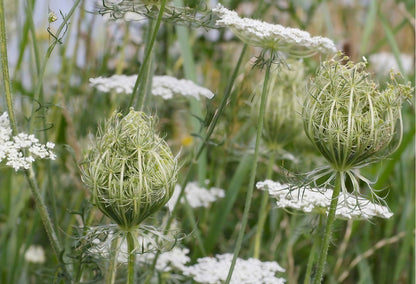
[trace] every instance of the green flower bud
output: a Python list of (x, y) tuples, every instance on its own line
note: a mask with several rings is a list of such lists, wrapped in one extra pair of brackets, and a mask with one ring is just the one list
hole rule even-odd
[(154, 119), (141, 112), (132, 110), (124, 117), (119, 113), (114, 113), (99, 132), (95, 143), (89, 152), (87, 160), (82, 169), (82, 180), (92, 193), (92, 203), (124, 230), (129, 230), (139, 225), (143, 220), (166, 204), (172, 195), (176, 184), (178, 168), (177, 161), (166, 142), (155, 133)]
[[(365, 63), (353, 63), (349, 61), (344, 65), (340, 62), (348, 60), (339, 56), (322, 64), (315, 78), (308, 88), (309, 95), (304, 104), (303, 113), (304, 126), (307, 136), (329, 162), (336, 171), (347, 171), (352, 168), (360, 166), (389, 154), (396, 149), (402, 136), (401, 107), (403, 99), (411, 96), (412, 88), (408, 85), (402, 85), (393, 80), (384, 91), (380, 91), (376, 83), (369, 78), (369, 74), (365, 70)], [(396, 135), (400, 139), (394, 139)]]
[[(269, 149), (277, 149), (283, 147), (295, 139), (298, 134), (302, 132), (302, 122), (300, 114), (302, 108), (299, 101), (303, 101), (305, 80), (303, 63), (301, 61), (287, 60), (287, 66), (274, 71), (270, 75), (270, 82), (263, 121), (263, 131), (262, 136), (263, 140)], [(255, 91), (253, 101), (252, 115), (254, 122), (258, 120), (261, 93), (262, 91), (262, 83)]]

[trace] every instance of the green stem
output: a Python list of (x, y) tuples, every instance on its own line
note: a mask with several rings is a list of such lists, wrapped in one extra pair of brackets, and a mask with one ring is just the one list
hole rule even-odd
[(109, 265), (108, 270), (106, 273), (105, 282), (107, 284), (113, 284), (115, 283), (115, 279), (117, 272), (117, 259), (118, 251), (119, 237), (117, 237), (112, 240), (111, 244), (110, 257), (110, 261)]
[[(149, 78), (149, 74), (151, 65), (150, 63), (151, 59), (151, 55), (156, 38), (162, 19), (164, 11), (166, 4), (166, 0), (162, 0), (161, 5), (159, 9), (159, 14), (152, 32), (150, 27), (148, 32), (151, 33), (151, 38), (146, 44), (146, 48), (145, 53), (144, 60), (139, 72), (133, 91), (129, 104), (129, 106), (132, 106), (134, 101), (137, 95), (137, 101), (135, 105), (135, 109), (142, 110), (143, 108), (147, 87), (150, 82), (143, 82), (143, 78)], [(152, 21), (149, 22), (152, 23)]]
[[(52, 246), (53, 251), (59, 262), (62, 262), (61, 256), (62, 248), (59, 242), (51, 220), (48, 213), (47, 208), (40, 194), (40, 190), (37, 183), (33, 169), (29, 168), (28, 170), (25, 170), (25, 174), (29, 183), (36, 206), (42, 221), (49, 240)], [(63, 264), (62, 267), (63, 271), (68, 277), (69, 275), (67, 268), (65, 264)]]
[(333, 191), (331, 202), (328, 214), (326, 226), (324, 236), (322, 243), (321, 251), (318, 263), (317, 273), (314, 280), (314, 284), (320, 284), (322, 280), (327, 257), (328, 250), (331, 238), (333, 226), (335, 219), (335, 215), (338, 202), (338, 199), (341, 187), (341, 178), (344, 173), (338, 171), (336, 177), (335, 187)]
[(5, 25), (4, 2), (4, 0), (0, 0), (0, 46), (1, 62), (3, 77), (4, 86), (7, 106), (9, 118), (13, 136), (17, 134), (17, 126), (14, 113), (12, 93), (11, 92), (11, 88), (9, 72), (8, 66), (7, 43)]
[[(312, 247), (309, 254), (307, 266), (304, 280), (304, 284), (310, 284), (313, 265), (314, 262), (316, 257), (317, 249), (320, 245), (321, 241), (321, 232), (319, 228), (319, 233), (315, 233)], [(319, 217), (319, 223), (318, 228), (322, 227), (322, 220), (323, 216), (321, 214)]]
[(258, 123), (254, 153), (253, 159), (254, 163), (251, 173), (246, 197), (244, 210), (243, 214), (241, 227), (239, 232), (235, 249), (231, 265), (228, 274), (227, 278), (225, 282), (226, 284), (230, 283), (232, 275), (237, 259), (239, 253), (241, 248), (245, 230), (248, 221), (248, 217), (252, 199), (254, 189), (254, 185), (256, 176), (257, 164), (257, 160), (263, 127), (263, 121), (268, 92), (268, 86), (270, 74), (270, 71), (273, 60), (268, 60), (266, 64), (266, 72), (265, 74), (261, 99), (259, 114)]
[(247, 45), (245, 43), (242, 50), (236, 66), (232, 74), (229, 82), (226, 88), (225, 93), (223, 97), (219, 107), (214, 116), (209, 126), (206, 134), (203, 141), (202, 142), (199, 147), (198, 151), (196, 152), (195, 159), (198, 159), (205, 147), (208, 141), (212, 134), (217, 123), (227, 104), (230, 97), (232, 88), (234, 85), (235, 80), (237, 76), (245, 53), (247, 49)]
[[(190, 159), (189, 164), (188, 172), (184, 176), (183, 181), (181, 185), (181, 191), (177, 199), (180, 200), (184, 193), (184, 190), (190, 178), (191, 174), (193, 168), (192, 163), (196, 162), (206, 146), (207, 146), (207, 142), (210, 137), (219, 118), (223, 112), (228, 101), (231, 95), (231, 91), (233, 86), (239, 70), (241, 66), (244, 55), (248, 45), (244, 45), (243, 49), (240, 54), (237, 65), (235, 67), (229, 82), (226, 89), (222, 100), (221, 105), (217, 111), (205, 137), (193, 159)], [(151, 278), (157, 262), (160, 252), (157, 252), (154, 259), (148, 275), (144, 282), (146, 284), (150, 283)], [(174, 207), (168, 220), (166, 226), (166, 231), (169, 229), (175, 217), (179, 203), (178, 201)]]
[[(262, 194), (261, 202), (259, 212), (259, 221), (257, 225), (254, 243), (254, 250), (253, 257), (258, 259), (260, 255), (261, 241), (265, 223), (269, 210), (267, 205), (269, 200), (268, 193), (269, 192), (265, 191)], [(267, 170), (266, 179), (271, 179), (272, 177), (272, 172), (273, 174), (272, 168), (274, 164), (275, 158), (274, 152), (273, 151), (270, 155)]]
[(132, 232), (128, 231), (126, 237), (127, 241), (128, 253), (128, 273), (127, 284), (134, 284), (135, 268), (135, 244)]

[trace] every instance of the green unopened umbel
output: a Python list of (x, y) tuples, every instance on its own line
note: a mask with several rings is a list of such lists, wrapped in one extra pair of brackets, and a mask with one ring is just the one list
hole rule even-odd
[(82, 169), (82, 180), (92, 193), (92, 203), (124, 230), (130, 230), (136, 227), (147, 217), (161, 208), (171, 198), (177, 179), (178, 164), (166, 142), (155, 133), (154, 118), (148, 116), (142, 112), (132, 110), (124, 117), (119, 113), (114, 113), (99, 131), (95, 143), (89, 151), (87, 160)]
[[(309, 95), (304, 104), (303, 113), (304, 126), (307, 136), (329, 162), (336, 171), (347, 171), (352, 168), (360, 166), (372, 160), (389, 155), (400, 143), (402, 133), (401, 120), (401, 107), (404, 99), (410, 97), (412, 91), (410, 85), (399, 84), (394, 77), (384, 90), (380, 90), (378, 85), (369, 78), (369, 74), (365, 70), (365, 62), (355, 63), (349, 61), (345, 64), (340, 63), (348, 59), (339, 56), (331, 60), (324, 62), (321, 66), (316, 77), (311, 83), (308, 89)], [(395, 135), (398, 139), (394, 139)]]

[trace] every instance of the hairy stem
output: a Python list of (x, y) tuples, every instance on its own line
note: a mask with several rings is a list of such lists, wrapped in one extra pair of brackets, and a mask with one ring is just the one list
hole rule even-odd
[(333, 226), (335, 219), (335, 215), (338, 202), (338, 199), (341, 187), (341, 178), (342, 172), (337, 172), (336, 178), (335, 187), (333, 191), (331, 202), (328, 214), (326, 226), (320, 254), (319, 258), (318, 263), (317, 273), (314, 280), (314, 284), (319, 284), (322, 280), (327, 257), (328, 250), (331, 238)]

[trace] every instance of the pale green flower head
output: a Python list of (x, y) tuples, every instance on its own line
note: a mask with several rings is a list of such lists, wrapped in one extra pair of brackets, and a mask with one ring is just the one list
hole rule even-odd
[[(270, 75), (270, 85), (268, 90), (269, 94), (267, 97), (263, 122), (263, 130), (262, 137), (269, 149), (278, 149), (290, 142), (302, 131), (302, 120), (300, 114), (303, 106), (298, 102), (303, 100), (305, 89), (305, 84), (304, 67), (302, 62), (297, 60), (287, 60), (286, 67), (275, 69)], [(258, 121), (260, 101), (262, 88), (262, 83), (255, 89), (252, 112), (253, 120)]]
[(82, 169), (82, 180), (92, 193), (92, 203), (124, 230), (131, 230), (138, 226), (144, 219), (164, 206), (172, 196), (177, 181), (178, 163), (166, 142), (155, 133), (155, 119), (143, 113), (132, 110), (124, 117), (119, 113), (114, 113), (99, 131), (95, 143), (89, 151), (87, 160)]
[(349, 61), (345, 64), (340, 63), (349, 59), (339, 55), (322, 64), (316, 76), (308, 88), (309, 95), (304, 104), (303, 113), (304, 127), (308, 137), (336, 171), (347, 171), (355, 167), (359, 167), (388, 155), (394, 151), (400, 143), (402, 133), (401, 108), (403, 100), (410, 97), (413, 89), (408, 85), (399, 84), (393, 76), (391, 81), (384, 90), (380, 90), (379, 86), (373, 81), (365, 70), (365, 62), (355, 63)]

